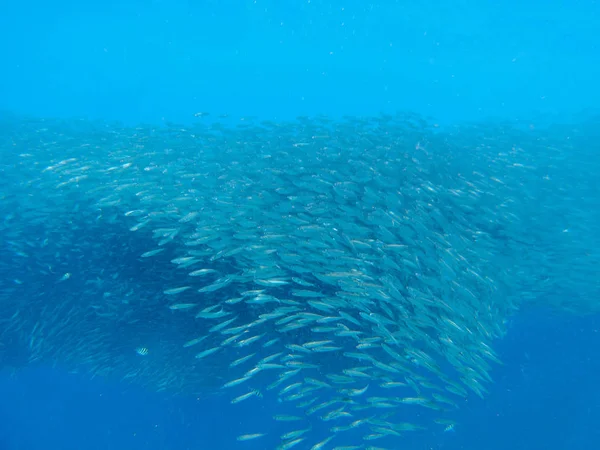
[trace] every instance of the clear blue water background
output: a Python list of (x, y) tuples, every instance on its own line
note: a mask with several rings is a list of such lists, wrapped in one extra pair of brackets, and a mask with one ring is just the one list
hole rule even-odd
[(595, 0), (503, 1), (459, 0), (391, 1), (309, 1), (153, 0), (61, 1), (3, 2), (0, 18), (2, 67), (0, 91), (1, 107), (44, 115), (107, 117), (129, 121), (186, 120), (197, 111), (273, 117), (294, 117), (299, 114), (366, 115), (382, 111), (411, 110), (448, 120), (494, 116), (506, 118), (529, 117), (534, 113), (566, 115), (599, 105), (600, 5)]
[[(597, 111), (600, 100), (600, 2), (591, 1), (426, 1), (422, 2), (222, 1), (110, 1), (0, 2), (0, 109), (40, 116), (116, 119), (127, 123), (171, 121), (188, 123), (196, 112), (285, 119), (304, 114), (365, 115), (406, 110), (428, 115), (443, 123), (494, 117), (509, 119), (548, 116), (561, 121), (574, 120), (584, 111)], [(454, 433), (430, 434), (406, 441), (402, 449), (504, 449), (592, 450), (600, 448), (600, 317), (579, 318), (532, 310), (513, 319), (507, 336), (495, 345), (505, 364), (493, 371), (495, 382), (486, 400), (473, 399), (457, 413), (458, 425)], [(12, 376), (8, 371), (0, 372), (0, 450), (75, 449), (229, 449), (232, 437), (262, 422), (254, 403), (231, 406), (225, 398), (176, 398), (49, 368), (31, 367)], [(263, 448), (259, 441), (246, 443), (249, 449)], [(258, 412), (267, 416), (273, 412), (260, 408)]]

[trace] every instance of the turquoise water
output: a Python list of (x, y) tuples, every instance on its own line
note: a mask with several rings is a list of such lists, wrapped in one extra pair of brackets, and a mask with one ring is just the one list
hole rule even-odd
[(286, 117), (322, 113), (330, 115), (365, 115), (408, 110), (447, 121), (496, 117), (507, 119), (545, 114), (567, 117), (598, 105), (598, 4), (592, 1), (568, 2), (454, 2), (432, 1), (416, 4), (401, 2), (333, 2), (309, 1), (275, 2), (112, 1), (106, 2), (31, 2), (6, 5), (1, 20), (3, 37), (0, 50), (4, 56), (1, 97), (4, 108), (41, 115), (80, 116), (117, 119), (131, 122), (188, 121), (192, 114), (200, 111), (241, 116)]
[[(0, 264), (0, 449), (273, 449), (295, 440), (280, 435), (308, 427), (295, 449), (307, 449), (334, 434), (324, 448), (355, 445), (394, 449), (600, 449), (598, 276), (600, 196), (596, 181), (599, 158), (600, 5), (596, 2), (380, 2), (256, 2), (33, 2), (4, 5), (0, 21), (0, 234), (2, 257)], [(265, 289), (265, 278), (272, 279), (267, 291), (279, 299), (297, 301), (302, 311), (333, 316), (344, 310), (359, 322), (346, 325), (403, 353), (398, 360), (376, 347), (374, 356), (387, 366), (371, 366), (349, 384), (326, 377), (366, 363), (345, 358), (356, 342), (306, 331), (281, 332), (282, 326), (260, 328), (259, 344), (220, 346), (206, 325), (180, 305), (222, 305), (241, 325), (275, 310), (273, 304), (223, 303), (249, 289)], [(247, 388), (229, 392), (222, 384), (242, 375), (230, 368), (231, 361), (256, 351), (256, 359), (319, 339), (332, 339), (341, 349), (309, 360), (320, 368), (309, 376), (336, 386), (312, 405), (343, 395), (338, 406), (353, 417), (326, 421), (318, 414), (308, 417), (285, 395), (267, 389), (281, 367), (251, 379), (263, 397), (229, 404)], [(466, 367), (474, 369), (480, 379), (451, 401), (458, 406), (447, 411), (404, 404), (390, 398), (428, 396)], [(203, 268), (240, 277), (225, 287), (196, 294), (219, 277), (188, 277), (176, 263), (197, 231), (198, 262), (186, 271)], [(329, 300), (352, 289), (374, 301), (364, 311), (350, 301), (342, 307), (309, 310), (307, 298), (292, 289), (316, 290)], [(333, 433), (330, 428), (375, 417), (390, 423), (412, 423), (424, 429), (387, 435), (371, 442), (365, 425)], [(402, 358), (413, 364), (420, 391), (392, 395), (381, 383), (407, 381), (397, 373)], [(489, 356), (488, 344), (502, 364), (480, 359), (456, 366), (443, 342), (449, 336), (463, 353)], [(353, 407), (374, 395), (394, 403), (365, 410)], [(332, 283), (331, 273), (345, 269), (355, 285)], [(275, 414), (299, 414), (302, 423), (272, 421)], [(437, 364), (432, 372), (415, 351), (430, 353)], [(265, 432), (263, 437), (238, 443), (237, 435)], [(182, 346), (202, 334), (211, 345)], [(169, 226), (183, 230), (153, 235), (150, 230)], [(444, 300), (450, 309), (431, 307), (431, 298)], [(218, 347), (217, 354), (194, 358), (199, 351)], [(475, 293), (474, 299), (458, 296), (459, 286)], [(272, 337), (281, 337), (271, 350), (261, 345)], [(267, 239), (273, 254), (256, 250)], [(178, 202), (181, 197), (198, 205), (197, 210)], [(327, 232), (300, 231), (316, 224)], [(165, 253), (139, 257), (162, 246)], [(178, 295), (166, 290), (193, 286)], [(346, 390), (369, 386), (366, 394)], [(261, 269), (266, 277), (246, 274)]]

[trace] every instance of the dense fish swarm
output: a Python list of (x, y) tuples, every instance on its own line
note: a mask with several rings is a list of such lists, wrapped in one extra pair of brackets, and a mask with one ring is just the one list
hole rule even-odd
[[(298, 119), (291, 123), (249, 122), (231, 128), (215, 123), (181, 126), (127, 128), (105, 123), (28, 119), (4, 115), (0, 121), (0, 236), (2, 248), (0, 291), (0, 363), (15, 367), (36, 361), (49, 362), (99, 375), (125, 378), (154, 389), (182, 393), (225, 393), (235, 403), (269, 397), (278, 399), (284, 412), (273, 420), (304, 424), (281, 436), (278, 448), (367, 448), (371, 440), (384, 439), (385, 443), (428, 425), (405, 420), (424, 408), (441, 428), (452, 429), (452, 410), (473, 393), (483, 397), (492, 379), (489, 373), (497, 359), (492, 342), (505, 333), (506, 319), (528, 304), (546, 304), (579, 312), (598, 310), (600, 205), (598, 187), (598, 123), (573, 128), (554, 126), (539, 130), (502, 124), (470, 125), (440, 131), (419, 118), (405, 115), (334, 121), (323, 117)], [(361, 430), (361, 447), (340, 447), (348, 430)], [(262, 439), (268, 424), (237, 437), (238, 441)], [(326, 425), (328, 437), (316, 439), (310, 431), (317, 423)]]

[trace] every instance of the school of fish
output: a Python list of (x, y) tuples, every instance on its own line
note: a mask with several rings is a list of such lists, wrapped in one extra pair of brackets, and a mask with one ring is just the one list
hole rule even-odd
[[(270, 420), (290, 423), (290, 430), (278, 438), (277, 449), (355, 449), (398, 448), (397, 439), (432, 426), (445, 431), (454, 428), (453, 413), (470, 395), (484, 396), (491, 386), (493, 366), (500, 362), (493, 344), (506, 333), (506, 322), (522, 308), (544, 306), (580, 313), (599, 311), (600, 193), (597, 181), (598, 121), (577, 127), (551, 126), (540, 129), (493, 123), (439, 129), (413, 115), (334, 119), (318, 117), (278, 123), (243, 119), (238, 126), (220, 125), (218, 121), (181, 125), (127, 127), (108, 123), (27, 118), (5, 114), (0, 118), (0, 273), (0, 366), (18, 367), (37, 362), (50, 363), (104, 377), (129, 380), (153, 390), (184, 394), (224, 394), (231, 403), (277, 401), (282, 413), (265, 419), (265, 427), (237, 436), (238, 445), (265, 438)], [(327, 437), (312, 435), (317, 426), (327, 429)]]

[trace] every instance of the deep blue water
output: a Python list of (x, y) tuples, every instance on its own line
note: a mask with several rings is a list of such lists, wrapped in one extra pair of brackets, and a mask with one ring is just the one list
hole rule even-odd
[[(548, 115), (569, 122), (585, 111), (597, 111), (600, 100), (600, 1), (479, 1), (474, 0), (413, 2), (271, 1), (60, 1), (1, 2), (0, 14), (0, 109), (33, 115), (117, 119), (128, 123), (172, 121), (189, 122), (197, 111), (287, 119), (302, 114), (365, 115), (408, 109), (446, 123), (492, 116), (507, 120)], [(505, 364), (492, 372), (495, 382), (485, 400), (472, 399), (459, 410), (455, 433), (420, 434), (406, 441), (406, 449), (488, 449), (591, 450), (600, 448), (600, 317), (575, 317), (530, 310), (512, 319), (508, 335), (495, 346)], [(17, 373), (0, 372), (0, 450), (141, 449), (227, 449), (233, 437), (261, 422), (261, 416), (273, 413), (247, 403), (234, 408), (223, 398), (177, 398), (47, 367), (28, 367)], [(248, 443), (248, 448), (263, 448), (260, 443)]]
[[(600, 335), (600, 317), (570, 318), (536, 312), (515, 319), (511, 324), (509, 333), (496, 347), (505, 364), (492, 372), (495, 382), (486, 400), (472, 399), (456, 415), (459, 424), (454, 433), (422, 434), (401, 448), (454, 450), (483, 448), (491, 450), (520, 449), (600, 449), (600, 392), (598, 386)], [(51, 449), (179, 449), (231, 448), (232, 436), (261, 423), (261, 418), (274, 413), (258, 403), (230, 406), (224, 398), (176, 398), (162, 394), (149, 393), (127, 385), (110, 383), (46, 368), (30, 368), (12, 377), (7, 372), (0, 375), (0, 448), (8, 450)], [(248, 443), (248, 448), (266, 448), (259, 444)]]

